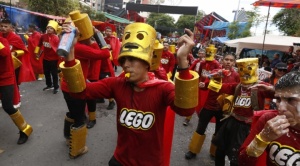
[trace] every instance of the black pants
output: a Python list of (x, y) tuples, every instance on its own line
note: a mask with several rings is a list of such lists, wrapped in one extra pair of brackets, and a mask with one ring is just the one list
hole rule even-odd
[(215, 135), (220, 128), (222, 123), (220, 121), (223, 117), (223, 113), (220, 109), (220, 111), (216, 111), (210, 110), (203, 108), (200, 113), (199, 115), (199, 119), (197, 128), (196, 132), (201, 135), (204, 135), (209, 122), (214, 116), (216, 120), (216, 122), (215, 133), (214, 133)]
[[(46, 82), (47, 87), (52, 87), (53, 85), (54, 89), (58, 89), (59, 88), (58, 77), (58, 70), (57, 63), (58, 65), (58, 60), (51, 61), (43, 60), (43, 68), (46, 81)], [(52, 75), (52, 80), (51, 78)]]
[(86, 100), (77, 99), (72, 97), (69, 93), (63, 91), (64, 98), (65, 100), (70, 114), (69, 114), (71, 119), (74, 119), (74, 127), (78, 127), (84, 124), (85, 122), (85, 114)]
[(113, 155), (109, 162), (109, 166), (122, 166), (122, 164), (118, 162), (114, 156)]
[(13, 106), (13, 99), (14, 89), (14, 85), (9, 85), (5, 86), (0, 86), (0, 92), (1, 96), (2, 106), (4, 110), (7, 114), (11, 115), (17, 112), (17, 111)]

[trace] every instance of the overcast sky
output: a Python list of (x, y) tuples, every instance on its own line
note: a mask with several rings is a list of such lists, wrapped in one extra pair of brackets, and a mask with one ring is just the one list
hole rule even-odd
[[(230, 22), (232, 22), (234, 18), (234, 13), (231, 11), (243, 8), (247, 11), (248, 10), (253, 10), (254, 7), (251, 4), (255, 2), (257, 0), (164, 0), (166, 1), (162, 4), (165, 5), (188, 6), (198, 6), (198, 10), (203, 10), (206, 14), (210, 14), (211, 12), (215, 12)], [(270, 15), (269, 22), (270, 24), (272, 17), (281, 9), (279, 8), (274, 8), (271, 7), (270, 11)], [(265, 22), (256, 29), (256, 35), (262, 35), (264, 30), (265, 24)], [(258, 8), (260, 12), (261, 15), (265, 15), (265, 17), (268, 13), (268, 7), (263, 6)], [(273, 25), (268, 25), (268, 30), (269, 30), (274, 34), (278, 35), (279, 33), (277, 29), (278, 28)], [(175, 19), (176, 20), (178, 19), (179, 15), (172, 15)], [(253, 33), (255, 32), (255, 28), (250, 29)]]

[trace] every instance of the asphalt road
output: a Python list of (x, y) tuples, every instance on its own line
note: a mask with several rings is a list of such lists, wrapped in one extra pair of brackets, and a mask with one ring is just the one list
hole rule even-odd
[[(101, 104), (97, 104), (97, 123), (94, 128), (88, 130), (87, 145), (89, 149), (88, 153), (76, 159), (69, 159), (68, 152), (68, 148), (65, 143), (63, 135), (63, 127), (64, 117), (67, 110), (66, 104), (60, 91), (56, 94), (52, 94), (52, 91), (41, 91), (45, 85), (45, 80), (27, 83), (23, 83), (20, 87), (22, 97), (21, 100), (22, 104), (20, 109), (27, 122), (33, 127), (33, 132), (26, 144), (20, 145), (16, 143), (19, 136), (17, 127), (13, 123), (9, 116), (0, 107), (0, 166), (106, 166), (114, 151), (116, 144), (116, 138), (117, 134), (116, 127), (116, 110), (106, 110), (108, 102)], [(214, 124), (209, 124), (206, 134), (207, 136), (201, 152), (195, 159), (189, 161), (184, 158), (184, 154), (188, 149), (189, 140), (197, 126), (198, 119), (195, 113), (192, 119), (190, 125), (185, 127), (182, 124), (184, 117), (176, 116), (175, 126), (171, 158), (171, 166), (210, 166), (214, 165), (214, 161), (209, 156), (209, 149), (211, 136), (214, 130)]]

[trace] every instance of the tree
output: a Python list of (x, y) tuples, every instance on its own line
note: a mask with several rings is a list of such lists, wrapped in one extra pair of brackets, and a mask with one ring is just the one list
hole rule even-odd
[(186, 28), (193, 30), (194, 28), (195, 22), (201, 19), (202, 17), (203, 19), (203, 11), (198, 11), (197, 15), (196, 16), (190, 15), (181, 15), (177, 21), (176, 23), (176, 27), (179, 28), (183, 29)]
[(300, 14), (300, 10), (298, 9), (281, 9), (273, 18), (272, 23), (276, 25), (277, 28), (278, 26), (279, 31), (283, 32), (285, 35), (292, 36), (300, 36), (300, 22), (299, 18)]
[(155, 29), (160, 28), (159, 32), (160, 31), (162, 35), (166, 35), (171, 32), (170, 31), (169, 29), (175, 28), (174, 19), (174, 18), (169, 15), (162, 13), (150, 13), (150, 14), (146, 22), (147, 23), (155, 28)]
[(59, 16), (67, 16), (70, 12), (75, 10), (80, 9), (78, 0), (29, 0), (28, 5), (29, 10), (42, 13), (54, 15)]

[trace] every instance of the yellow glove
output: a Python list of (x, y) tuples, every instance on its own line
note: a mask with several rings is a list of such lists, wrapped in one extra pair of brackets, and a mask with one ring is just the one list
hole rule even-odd
[(110, 53), (110, 60), (113, 61), (113, 58), (111, 50)]

